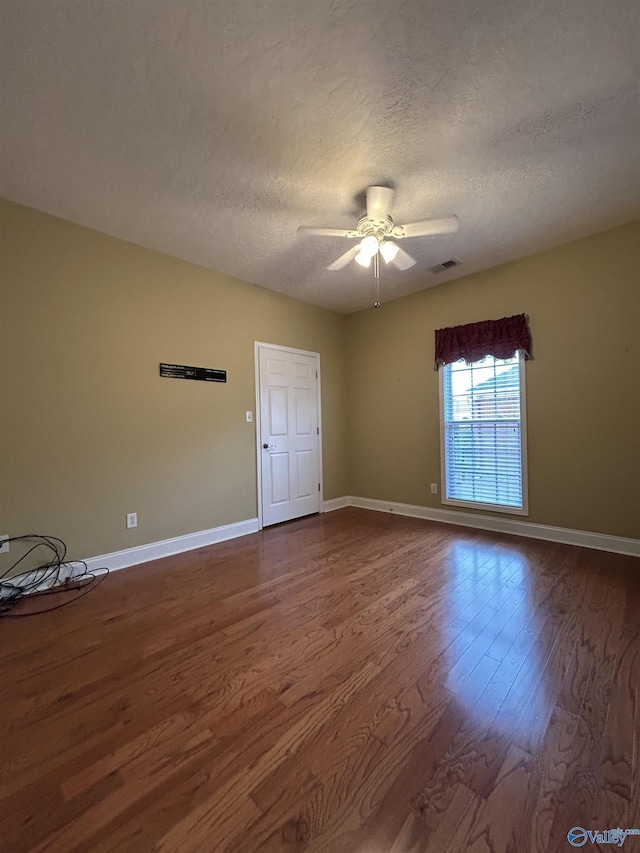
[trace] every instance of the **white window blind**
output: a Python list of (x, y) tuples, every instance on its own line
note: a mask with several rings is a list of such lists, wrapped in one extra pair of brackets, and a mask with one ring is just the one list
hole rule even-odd
[(518, 353), (508, 360), (498, 360), (490, 356), (470, 365), (462, 361), (442, 367), (442, 426), (445, 492), (443, 503), (459, 503), (522, 513), (526, 511), (526, 481), (524, 435), (524, 392), (522, 356)]

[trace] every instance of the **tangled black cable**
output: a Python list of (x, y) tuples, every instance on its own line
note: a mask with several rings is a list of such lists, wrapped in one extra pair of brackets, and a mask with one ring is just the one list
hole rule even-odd
[[(100, 569), (105, 573), (99, 576), (89, 571), (86, 561), (73, 561), (85, 567), (81, 573), (71, 568), (72, 574), (61, 581), (62, 568), (72, 565), (66, 561), (67, 547), (63, 540), (57, 537), (38, 534), (26, 534), (2, 540), (6, 542), (20, 542), (33, 543), (9, 568), (0, 575), (0, 587), (9, 594), (0, 597), (0, 617), (25, 617), (53, 611), (72, 603), (100, 585), (109, 573), (108, 568)], [(11, 612), (21, 601), (75, 590), (84, 590), (71, 599), (51, 607), (20, 613)], [(31, 554), (41, 547), (53, 554), (47, 562), (27, 572), (28, 581), (13, 576), (14, 570)], [(43, 584), (47, 585), (45, 589), (40, 589)]]

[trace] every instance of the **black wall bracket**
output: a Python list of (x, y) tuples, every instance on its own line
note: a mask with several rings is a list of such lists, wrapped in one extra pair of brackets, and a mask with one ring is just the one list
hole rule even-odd
[(164, 363), (160, 363), (160, 376), (163, 377), (225, 383), (227, 382), (227, 371), (225, 370)]

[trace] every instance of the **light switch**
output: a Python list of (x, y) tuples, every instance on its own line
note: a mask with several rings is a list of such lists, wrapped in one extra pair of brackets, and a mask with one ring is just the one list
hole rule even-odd
[(253, 412), (251, 411), (246, 411), (246, 421), (247, 423), (251, 423), (253, 420)]

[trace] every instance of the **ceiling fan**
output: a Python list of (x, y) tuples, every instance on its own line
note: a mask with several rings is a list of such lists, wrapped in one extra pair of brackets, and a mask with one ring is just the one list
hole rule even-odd
[(359, 243), (348, 250), (326, 268), (335, 271), (342, 269), (353, 260), (363, 267), (370, 267), (373, 258), (377, 269), (378, 256), (382, 256), (383, 260), (401, 270), (407, 269), (416, 264), (415, 259), (395, 242), (388, 238), (402, 239), (412, 237), (426, 237), (454, 234), (458, 227), (458, 216), (439, 219), (425, 220), (403, 225), (396, 225), (391, 216), (394, 193), (394, 189), (378, 186), (371, 186), (366, 189), (366, 214), (360, 218), (354, 230), (301, 226), (297, 230), (301, 234), (359, 239)]

